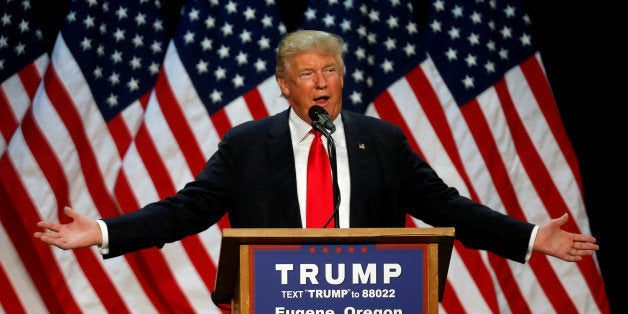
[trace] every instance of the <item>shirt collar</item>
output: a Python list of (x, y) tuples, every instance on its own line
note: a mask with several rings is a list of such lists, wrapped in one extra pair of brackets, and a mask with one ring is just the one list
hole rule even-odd
[[(291, 107), (289, 114), (289, 125), (291, 133), (292, 143), (298, 143), (302, 142), (306, 137), (307, 139), (308, 134), (312, 128), (312, 126), (301, 119)], [(341, 114), (340, 113), (336, 119), (333, 122), (336, 127), (336, 132), (337, 134), (340, 128), (341, 130), (343, 125), (342, 123)]]

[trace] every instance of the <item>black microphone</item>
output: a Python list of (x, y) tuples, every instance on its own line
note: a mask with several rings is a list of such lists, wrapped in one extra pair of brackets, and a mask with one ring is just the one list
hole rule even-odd
[(331, 135), (335, 130), (335, 126), (331, 120), (326, 110), (318, 105), (314, 105), (309, 109), (308, 114), (312, 121), (312, 125), (315, 129), (323, 134), (327, 139), (327, 149), (331, 167), (333, 190), (334, 210), (332, 215), (324, 226), (325, 229), (333, 219), (335, 228), (339, 228), (339, 207), (341, 199), (337, 176), (337, 166), (335, 144), (333, 137)]
[(323, 133), (327, 133), (317, 127), (321, 126), (330, 131), (330, 133), (335, 132), (335, 126), (329, 116), (327, 111), (319, 105), (314, 105), (309, 109), (308, 114), (312, 120), (313, 126)]

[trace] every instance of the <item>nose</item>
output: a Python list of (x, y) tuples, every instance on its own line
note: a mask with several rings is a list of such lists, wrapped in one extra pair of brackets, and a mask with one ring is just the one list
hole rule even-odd
[(317, 73), (315, 76), (315, 83), (316, 87), (320, 89), (324, 89), (326, 86), (326, 79), (323, 73)]

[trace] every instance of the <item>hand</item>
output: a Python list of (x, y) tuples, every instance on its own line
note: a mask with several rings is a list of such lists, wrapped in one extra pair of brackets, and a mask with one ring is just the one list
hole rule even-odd
[(94, 245), (100, 245), (102, 242), (102, 236), (100, 228), (97, 222), (75, 211), (66, 205), (64, 212), (68, 217), (72, 218), (72, 222), (65, 224), (58, 224), (42, 221), (38, 222), (37, 226), (48, 230), (50, 232), (35, 232), (33, 237), (38, 238), (44, 242), (58, 247), (65, 250), (86, 247)]
[(568, 221), (568, 214), (566, 213), (560, 217), (551, 220), (539, 228), (533, 248), (533, 250), (571, 262), (581, 261), (584, 256), (592, 256), (599, 248), (594, 237), (568, 232), (559, 228)]

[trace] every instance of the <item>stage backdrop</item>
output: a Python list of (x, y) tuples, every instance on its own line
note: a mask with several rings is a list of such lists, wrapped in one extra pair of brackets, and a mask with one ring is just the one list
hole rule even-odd
[[(239, 123), (272, 115), (287, 108), (274, 79), (275, 49), (282, 35), (297, 28), (329, 30), (346, 38), (346, 66), (344, 108), (393, 122), (403, 129), (414, 149), (436, 169), (446, 182), (476, 201), (523, 220), (539, 224), (569, 212), (566, 230), (590, 234), (578, 163), (564, 129), (530, 27), (530, 20), (517, 1), (437, 1), (419, 9), (407, 1), (311, 1), (284, 11), (273, 1), (186, 1), (180, 6), (161, 7), (158, 1), (74, 1), (65, 12), (56, 38), (46, 38), (30, 18), (33, 10), (28, 1), (3, 1), (0, 35), (0, 219), (0, 305), (3, 312), (111, 312), (115, 313), (186, 312), (221, 313), (211, 301), (222, 228), (230, 226), (226, 219), (206, 231), (159, 249), (153, 248), (104, 261), (95, 247), (65, 252), (32, 238), (39, 220), (68, 222), (61, 211), (66, 204), (92, 218), (111, 217), (173, 194), (200, 171), (227, 129)], [(455, 243), (441, 313), (610, 313), (604, 286), (595, 255), (577, 263), (567, 263), (535, 253), (525, 266), (482, 251), (469, 250)], [(182, 10), (175, 26), (169, 29), (163, 19), (173, 7)], [(288, 28), (280, 17), (279, 11), (299, 18)], [(407, 226), (426, 226), (422, 222), (408, 217)], [(43, 43), (54, 40), (54, 47), (49, 54)]]

